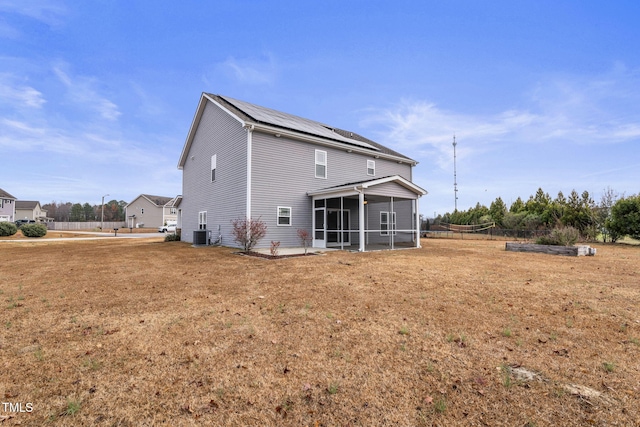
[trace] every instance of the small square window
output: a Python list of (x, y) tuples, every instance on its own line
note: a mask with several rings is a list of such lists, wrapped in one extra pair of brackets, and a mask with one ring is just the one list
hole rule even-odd
[(367, 160), (367, 175), (371, 176), (375, 176), (375, 161), (373, 160)]
[(277, 210), (277, 225), (280, 226), (290, 226), (292, 217), (291, 211), (291, 207), (278, 207)]

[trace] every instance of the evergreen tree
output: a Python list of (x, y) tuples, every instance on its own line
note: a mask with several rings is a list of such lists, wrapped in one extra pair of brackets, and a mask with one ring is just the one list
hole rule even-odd
[(497, 197), (491, 204), (489, 208), (489, 214), (496, 225), (502, 227), (503, 225), (503, 221), (504, 217), (507, 212), (507, 208), (501, 197)]
[(84, 222), (85, 220), (84, 211), (82, 205), (78, 203), (72, 205), (70, 214), (69, 221), (74, 222)]
[(83, 205), (84, 217), (86, 221), (94, 221), (96, 220), (95, 211), (94, 207), (89, 204), (90, 203), (86, 203)]
[(525, 205), (521, 198), (519, 197), (518, 197), (515, 202), (512, 203), (510, 207), (509, 212), (514, 213), (519, 213), (524, 211), (525, 209)]
[(587, 191), (584, 191), (581, 196), (574, 189), (569, 196), (562, 219), (563, 225), (571, 226), (577, 229), (583, 237), (591, 238), (595, 238), (593, 225), (595, 222), (593, 212), (594, 203)]

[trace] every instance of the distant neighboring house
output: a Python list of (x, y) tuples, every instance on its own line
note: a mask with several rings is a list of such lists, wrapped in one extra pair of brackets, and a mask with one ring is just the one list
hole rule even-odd
[(157, 196), (145, 194), (141, 194), (125, 207), (125, 212), (127, 223), (127, 227), (132, 228), (146, 227), (147, 228), (153, 228), (165, 225), (167, 221), (177, 221), (177, 206), (180, 196), (173, 197)]
[(199, 244), (215, 241), (221, 236), (223, 245), (238, 247), (232, 235), (232, 220), (248, 218), (259, 219), (267, 224), (267, 234), (256, 247), (269, 247), (272, 241), (280, 242), (280, 248), (303, 246), (297, 232), (302, 229), (312, 237), (312, 246), (318, 248), (335, 247), (360, 251), (406, 247), (419, 247), (419, 198), (427, 192), (412, 182), (412, 169), (418, 163), (406, 156), (352, 132), (224, 96), (203, 93), (201, 97), (178, 164), (183, 173), (183, 192), (179, 210), (178, 226), (182, 231), (182, 240)]
[(14, 222), (16, 219), (16, 209), (15, 205), (16, 201), (16, 198), (2, 189), (0, 189), (0, 221), (7, 221)]
[(50, 222), (53, 220), (47, 217), (47, 211), (42, 209), (39, 201), (24, 201), (18, 200), (15, 202), (16, 214), (16, 220), (24, 219), (29, 220), (34, 220), (37, 222)]

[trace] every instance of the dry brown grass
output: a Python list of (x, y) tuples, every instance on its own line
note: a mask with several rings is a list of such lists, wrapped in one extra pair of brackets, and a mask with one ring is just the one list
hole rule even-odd
[(460, 240), (423, 240), (424, 249), (359, 254), (343, 252), (273, 261), (236, 255), (227, 248), (193, 248), (184, 243), (114, 239), (98, 241), (10, 243), (0, 244), (1, 295), (0, 390), (2, 402), (33, 403), (32, 413), (0, 412), (5, 425), (96, 425), (100, 426), (185, 425), (407, 426), (448, 425), (530, 426), (639, 425), (640, 389), (640, 251), (637, 247), (599, 246), (597, 256), (575, 258), (504, 252), (504, 242)]

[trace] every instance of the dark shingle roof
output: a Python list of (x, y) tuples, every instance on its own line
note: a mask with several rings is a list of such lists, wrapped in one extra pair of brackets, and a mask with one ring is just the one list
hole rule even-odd
[(406, 159), (411, 162), (415, 162), (406, 156), (354, 132), (333, 127), (319, 122), (249, 103), (224, 96), (206, 93), (208, 97), (214, 99), (245, 121), (262, 124), (284, 129), (291, 130), (305, 134), (328, 139), (372, 151), (373, 156), (381, 153)]
[(0, 198), (14, 199), (15, 200), (16, 198), (7, 192), (2, 189), (0, 189)]
[(163, 206), (167, 203), (173, 199), (173, 197), (158, 196), (152, 195), (143, 194), (142, 196), (143, 196), (148, 199), (156, 205), (159, 206)]
[(38, 201), (16, 201), (15, 208), (18, 209), (35, 209), (36, 207), (39, 203)]

